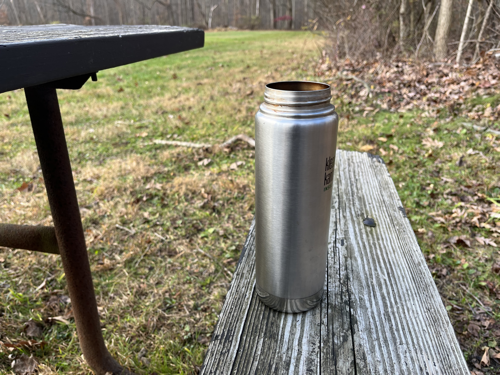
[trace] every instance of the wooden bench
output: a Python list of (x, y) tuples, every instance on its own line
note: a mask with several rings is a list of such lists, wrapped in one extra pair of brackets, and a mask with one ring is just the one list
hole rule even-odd
[[(255, 231), (252, 225), (203, 365), (202, 374), (392, 374), (470, 374), (445, 309), (391, 178), (382, 158), (364, 153), (337, 151), (331, 215), (329, 250), (326, 276), (325, 295), (321, 305), (307, 313), (297, 314), (280, 313), (265, 306), (258, 300), (255, 290)], [(365, 218), (374, 218), (376, 227), (366, 226), (363, 222)]]

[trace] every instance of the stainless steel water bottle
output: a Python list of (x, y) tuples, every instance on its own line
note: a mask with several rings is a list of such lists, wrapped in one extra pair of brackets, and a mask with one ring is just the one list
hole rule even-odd
[(265, 90), (265, 101), (256, 115), (256, 153), (255, 157), (256, 189), (256, 290), (261, 301), (270, 307), (280, 311), (296, 313), (311, 309), (322, 300), (326, 268), (329, 224), (338, 124), (338, 117), (332, 104), (330, 86), (324, 83), (291, 81), (267, 84)]

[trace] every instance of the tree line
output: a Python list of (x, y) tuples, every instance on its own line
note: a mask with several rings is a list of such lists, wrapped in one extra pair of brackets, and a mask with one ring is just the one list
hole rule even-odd
[(350, 59), (369, 58), (398, 54), (442, 60), (451, 58), (460, 63), (464, 62), (471, 63), (477, 61), (485, 52), (500, 48), (500, 0), (275, 0), (0, 0), (0, 25), (31, 25), (51, 23), (64, 23), (90, 25), (151, 24), (164, 24), (197, 27), (206, 29), (219, 28), (268, 29), (308, 29), (328, 35), (330, 42), (330, 53), (333, 59)]
[(13, 25), (31, 25), (49, 23), (65, 23), (91, 25), (150, 24), (164, 24), (197, 27), (207, 29), (221, 27), (231, 27), (249, 29), (300, 29), (306, 26), (314, 14), (314, 0), (0, 0), (0, 24)]
[(368, 0), (364, 1), (350, 0), (316, 0), (316, 9), (321, 9), (321, 12), (316, 12), (316, 26), (328, 34), (330, 41), (330, 53), (333, 59), (349, 58), (354, 59), (382, 56), (404, 55), (415, 58), (433, 58), (439, 61), (448, 59), (450, 63), (476, 63), (485, 52), (500, 51), (500, 0)]

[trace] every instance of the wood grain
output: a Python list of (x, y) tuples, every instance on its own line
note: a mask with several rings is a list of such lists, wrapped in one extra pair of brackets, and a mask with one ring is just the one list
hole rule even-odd
[[(283, 314), (270, 309), (260, 303), (254, 291), (255, 279), (254, 261), (255, 257), (253, 225), (204, 363), (202, 374), (433, 374), (469, 374), (467, 367), (446, 312), (387, 169), (379, 157), (353, 152), (337, 151), (330, 228), (330, 236), (324, 300), (317, 308), (302, 314)], [(376, 228), (365, 226), (362, 221), (369, 216), (375, 220)]]

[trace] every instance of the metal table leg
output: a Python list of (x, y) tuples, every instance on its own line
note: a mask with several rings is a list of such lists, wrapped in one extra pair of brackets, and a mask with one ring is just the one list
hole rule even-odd
[(82, 225), (70, 163), (57, 96), (56, 89), (49, 85), (41, 85), (33, 87), (26, 88), (25, 93), (44, 179), (54, 223), (58, 246), (61, 256), (73, 309), (81, 349), (87, 362), (96, 374), (128, 374), (113, 358), (108, 351), (103, 340)]

